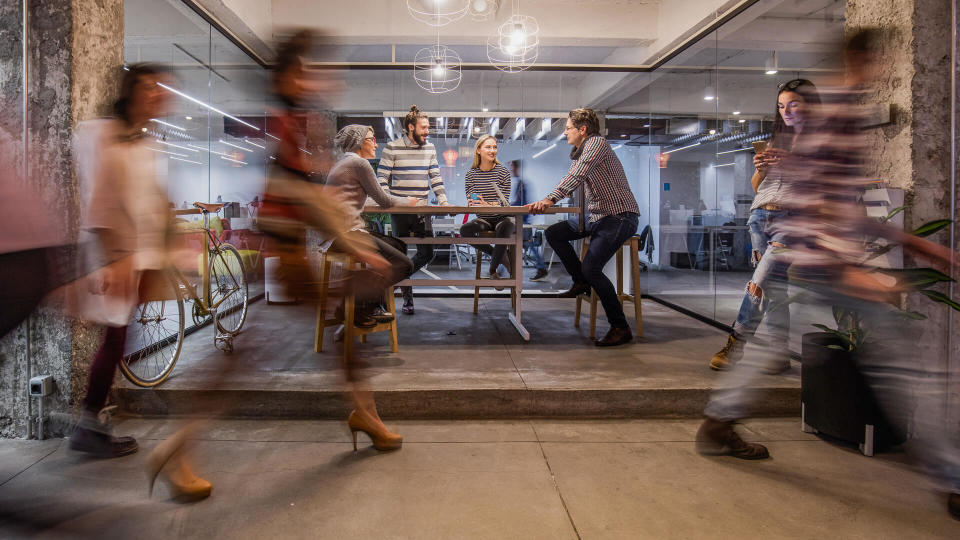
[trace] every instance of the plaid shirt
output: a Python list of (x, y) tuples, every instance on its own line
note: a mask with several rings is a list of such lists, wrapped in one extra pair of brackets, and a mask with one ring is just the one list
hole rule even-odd
[(582, 151), (572, 164), (567, 175), (547, 198), (555, 202), (568, 197), (578, 186), (584, 184), (591, 223), (607, 216), (628, 212), (639, 214), (639, 207), (631, 191), (622, 165), (606, 139), (598, 134), (588, 138), (583, 144)]

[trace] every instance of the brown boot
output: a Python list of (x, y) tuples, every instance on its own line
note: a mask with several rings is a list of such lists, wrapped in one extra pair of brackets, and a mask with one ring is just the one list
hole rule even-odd
[(744, 342), (735, 338), (733, 335), (730, 335), (727, 342), (723, 348), (713, 356), (708, 366), (714, 370), (721, 371), (729, 369), (734, 364), (741, 359), (743, 354)]
[(769, 453), (766, 447), (757, 443), (747, 443), (733, 430), (733, 422), (716, 420), (707, 417), (699, 429), (696, 436), (696, 448), (699, 453), (705, 455), (728, 455), (742, 459), (753, 460), (769, 458)]

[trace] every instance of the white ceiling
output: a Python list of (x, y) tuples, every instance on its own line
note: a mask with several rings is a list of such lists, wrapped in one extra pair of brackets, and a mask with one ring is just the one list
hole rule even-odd
[[(426, 109), (441, 111), (477, 110), (484, 106), (503, 111), (563, 111), (578, 105), (619, 112), (693, 113), (706, 114), (726, 113), (735, 108), (754, 114), (772, 114), (772, 95), (777, 83), (798, 73), (817, 81), (831, 65), (831, 54), (842, 29), (844, 0), (762, 0), (669, 62), (663, 69), (653, 73), (543, 72), (506, 74), (496, 71), (464, 71), (461, 85), (456, 92), (435, 96), (416, 88), (410, 69), (343, 72), (347, 90), (335, 107), (342, 111), (378, 114), (385, 110), (404, 110), (413, 102)], [(538, 62), (562, 64), (646, 64), (738, 2), (731, 0), (523, 0), (522, 12), (538, 17), (543, 45)], [(288, 34), (290, 27), (307, 25), (323, 30), (338, 44), (336, 60), (351, 62), (379, 62), (410, 61), (418, 49), (436, 42), (436, 30), (409, 17), (403, 0), (363, 0), (363, 10), (354, 2), (284, 0), (213, 0), (205, 3), (231, 6), (238, 21), (250, 13), (244, 33), (254, 29), (267, 43)], [(177, 0), (126, 0), (126, 58), (167, 62), (179, 66), (182, 78), (202, 92), (206, 75), (199, 71), (201, 61), (212, 66), (221, 75), (208, 78), (216, 85), (215, 98), (239, 113), (261, 110), (266, 73), (238, 49)], [(485, 62), (484, 39), (509, 15), (511, 0), (504, 0), (495, 21), (461, 21), (441, 29), (441, 41), (457, 50), (465, 62)], [(772, 50), (777, 50), (782, 73), (772, 77), (758, 71)], [(710, 82), (719, 90), (719, 101), (705, 102), (702, 98), (710, 70)], [(270, 25), (263, 22), (264, 13), (273, 19)]]

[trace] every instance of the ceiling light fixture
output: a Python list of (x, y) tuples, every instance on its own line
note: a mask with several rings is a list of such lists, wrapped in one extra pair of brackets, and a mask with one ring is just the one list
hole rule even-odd
[(545, 153), (551, 150), (556, 147), (556, 143), (551, 144), (551, 145), (537, 153), (532, 156), (533, 159), (536, 159)]
[(505, 22), (498, 26), (497, 33), (489, 37), (487, 41), (487, 57), (491, 64), (501, 71), (514, 72), (525, 70), (535, 63), (539, 53), (539, 25), (534, 17), (519, 14), (519, 0), (514, 0), (511, 15)]
[(409, 14), (416, 20), (435, 27), (441, 27), (456, 21), (467, 15), (471, 8), (471, 0), (407, 0), (406, 2)]
[(159, 149), (150, 147), (147, 147), (151, 150), (159, 153), (163, 153), (168, 154), (174, 156), (185, 158), (189, 157), (189, 155), (179, 153), (171, 152), (164, 150)]
[(742, 111), (736, 110), (731, 113), (734, 115), (740, 115)]
[(150, 121), (153, 122), (169, 127), (182, 131), (188, 131), (184, 128), (158, 119), (151, 118)]
[[(414, 79), (423, 90), (433, 94), (437, 94), (449, 92), (459, 87), (462, 78), (461, 67), (461, 59), (458, 53), (452, 49), (440, 44), (440, 27), (444, 24), (431, 24), (437, 27), (436, 45), (420, 49), (415, 56), (414, 67)], [(436, 21), (441, 19), (441, 7), (442, 0), (419, 0), (420, 3), (433, 1), (435, 8)], [(460, 17), (464, 15), (469, 4), (456, 0), (446, 0), (451, 2), (456, 6), (463, 3), (463, 12)], [(417, 0), (407, 0), (408, 8)]]
[(239, 145), (232, 143), (226, 141), (222, 139), (219, 139), (219, 142), (226, 145), (242, 150), (248, 152), (254, 152), (255, 150)]
[(168, 146), (190, 151), (195, 152), (199, 152), (199, 150), (192, 148), (171, 143), (169, 143), (159, 139), (155, 139), (155, 142)]
[[(231, 119), (254, 129), (261, 132), (261, 129), (240, 119), (188, 95), (165, 84), (157, 82), (157, 85), (171, 92), (191, 101), (208, 109)], [(159, 124), (164, 122), (156, 120)]]
[(243, 161), (228, 157), (221, 155), (220, 157), (221, 159), (244, 165), (247, 165), (248, 163)]
[(765, 75), (774, 75), (778, 73), (778, 53), (774, 50), (771, 55), (767, 59), (765, 65)]
[(191, 160), (177, 157), (176, 158), (175, 156), (170, 158), (170, 159), (194, 164), (203, 165), (203, 163), (201, 162)]
[(490, 19), (495, 17), (500, 8), (501, 0), (470, 0), (469, 12), (472, 19), (479, 21)]
[(695, 143), (693, 144), (678, 148), (667, 151), (662, 152), (662, 154), (669, 154), (678, 151), (698, 146), (702, 143)]

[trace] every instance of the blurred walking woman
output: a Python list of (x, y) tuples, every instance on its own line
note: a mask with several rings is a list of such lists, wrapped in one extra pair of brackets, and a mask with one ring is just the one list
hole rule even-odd
[[(746, 289), (738, 315), (726, 344), (710, 361), (710, 369), (725, 370), (742, 357), (744, 342), (754, 335), (770, 301), (765, 285), (769, 280), (784, 277), (772, 275), (772, 265), (763, 261), (764, 252), (770, 247), (781, 247), (769, 233), (770, 224), (787, 216), (792, 203), (789, 187), (793, 184), (787, 176), (788, 172), (780, 166), (782, 158), (791, 153), (804, 129), (810, 108), (820, 104), (820, 97), (814, 84), (804, 79), (794, 79), (778, 86), (777, 107), (772, 136), (766, 148), (756, 152), (754, 159), (756, 170), (750, 182), (756, 194), (747, 223), (753, 247), (752, 261), (755, 266), (754, 274)], [(783, 356), (770, 364), (772, 372), (784, 371), (791, 366), (786, 345), (790, 323), (789, 308), (783, 307), (768, 314), (768, 320), (774, 340), (782, 344)]]
[(81, 244), (85, 271), (94, 271), (78, 282), (70, 299), (77, 301), (74, 314), (86, 320), (107, 326), (104, 341), (92, 362), (80, 420), (70, 439), (70, 448), (99, 457), (117, 457), (136, 452), (139, 447), (133, 437), (113, 437), (109, 426), (98, 421), (98, 413), (105, 405), (116, 370), (123, 357), (127, 328), (135, 307), (151, 283), (164, 283), (168, 261), (166, 240), (171, 217), (163, 178), (145, 132), (150, 118), (165, 117), (170, 95), (157, 83), (170, 82), (168, 73), (156, 65), (135, 64), (124, 70), (119, 99), (114, 106), (115, 118), (88, 121), (80, 124), (75, 144), (75, 155), (84, 201)]
[[(473, 163), (465, 178), (465, 189), (469, 206), (502, 206), (501, 198), (506, 199), (511, 191), (511, 174), (497, 159), (498, 148), (496, 137), (484, 134), (476, 143)], [(485, 232), (495, 231), (497, 238), (510, 238), (516, 228), (510, 216), (503, 214), (484, 214), (461, 226), (461, 234), (465, 237), (476, 237)], [(497, 270), (503, 259), (507, 249), (505, 244), (477, 245), (478, 249), (492, 256), (487, 277), (494, 279), (498, 277)], [(506, 267), (512, 268), (508, 260)]]

